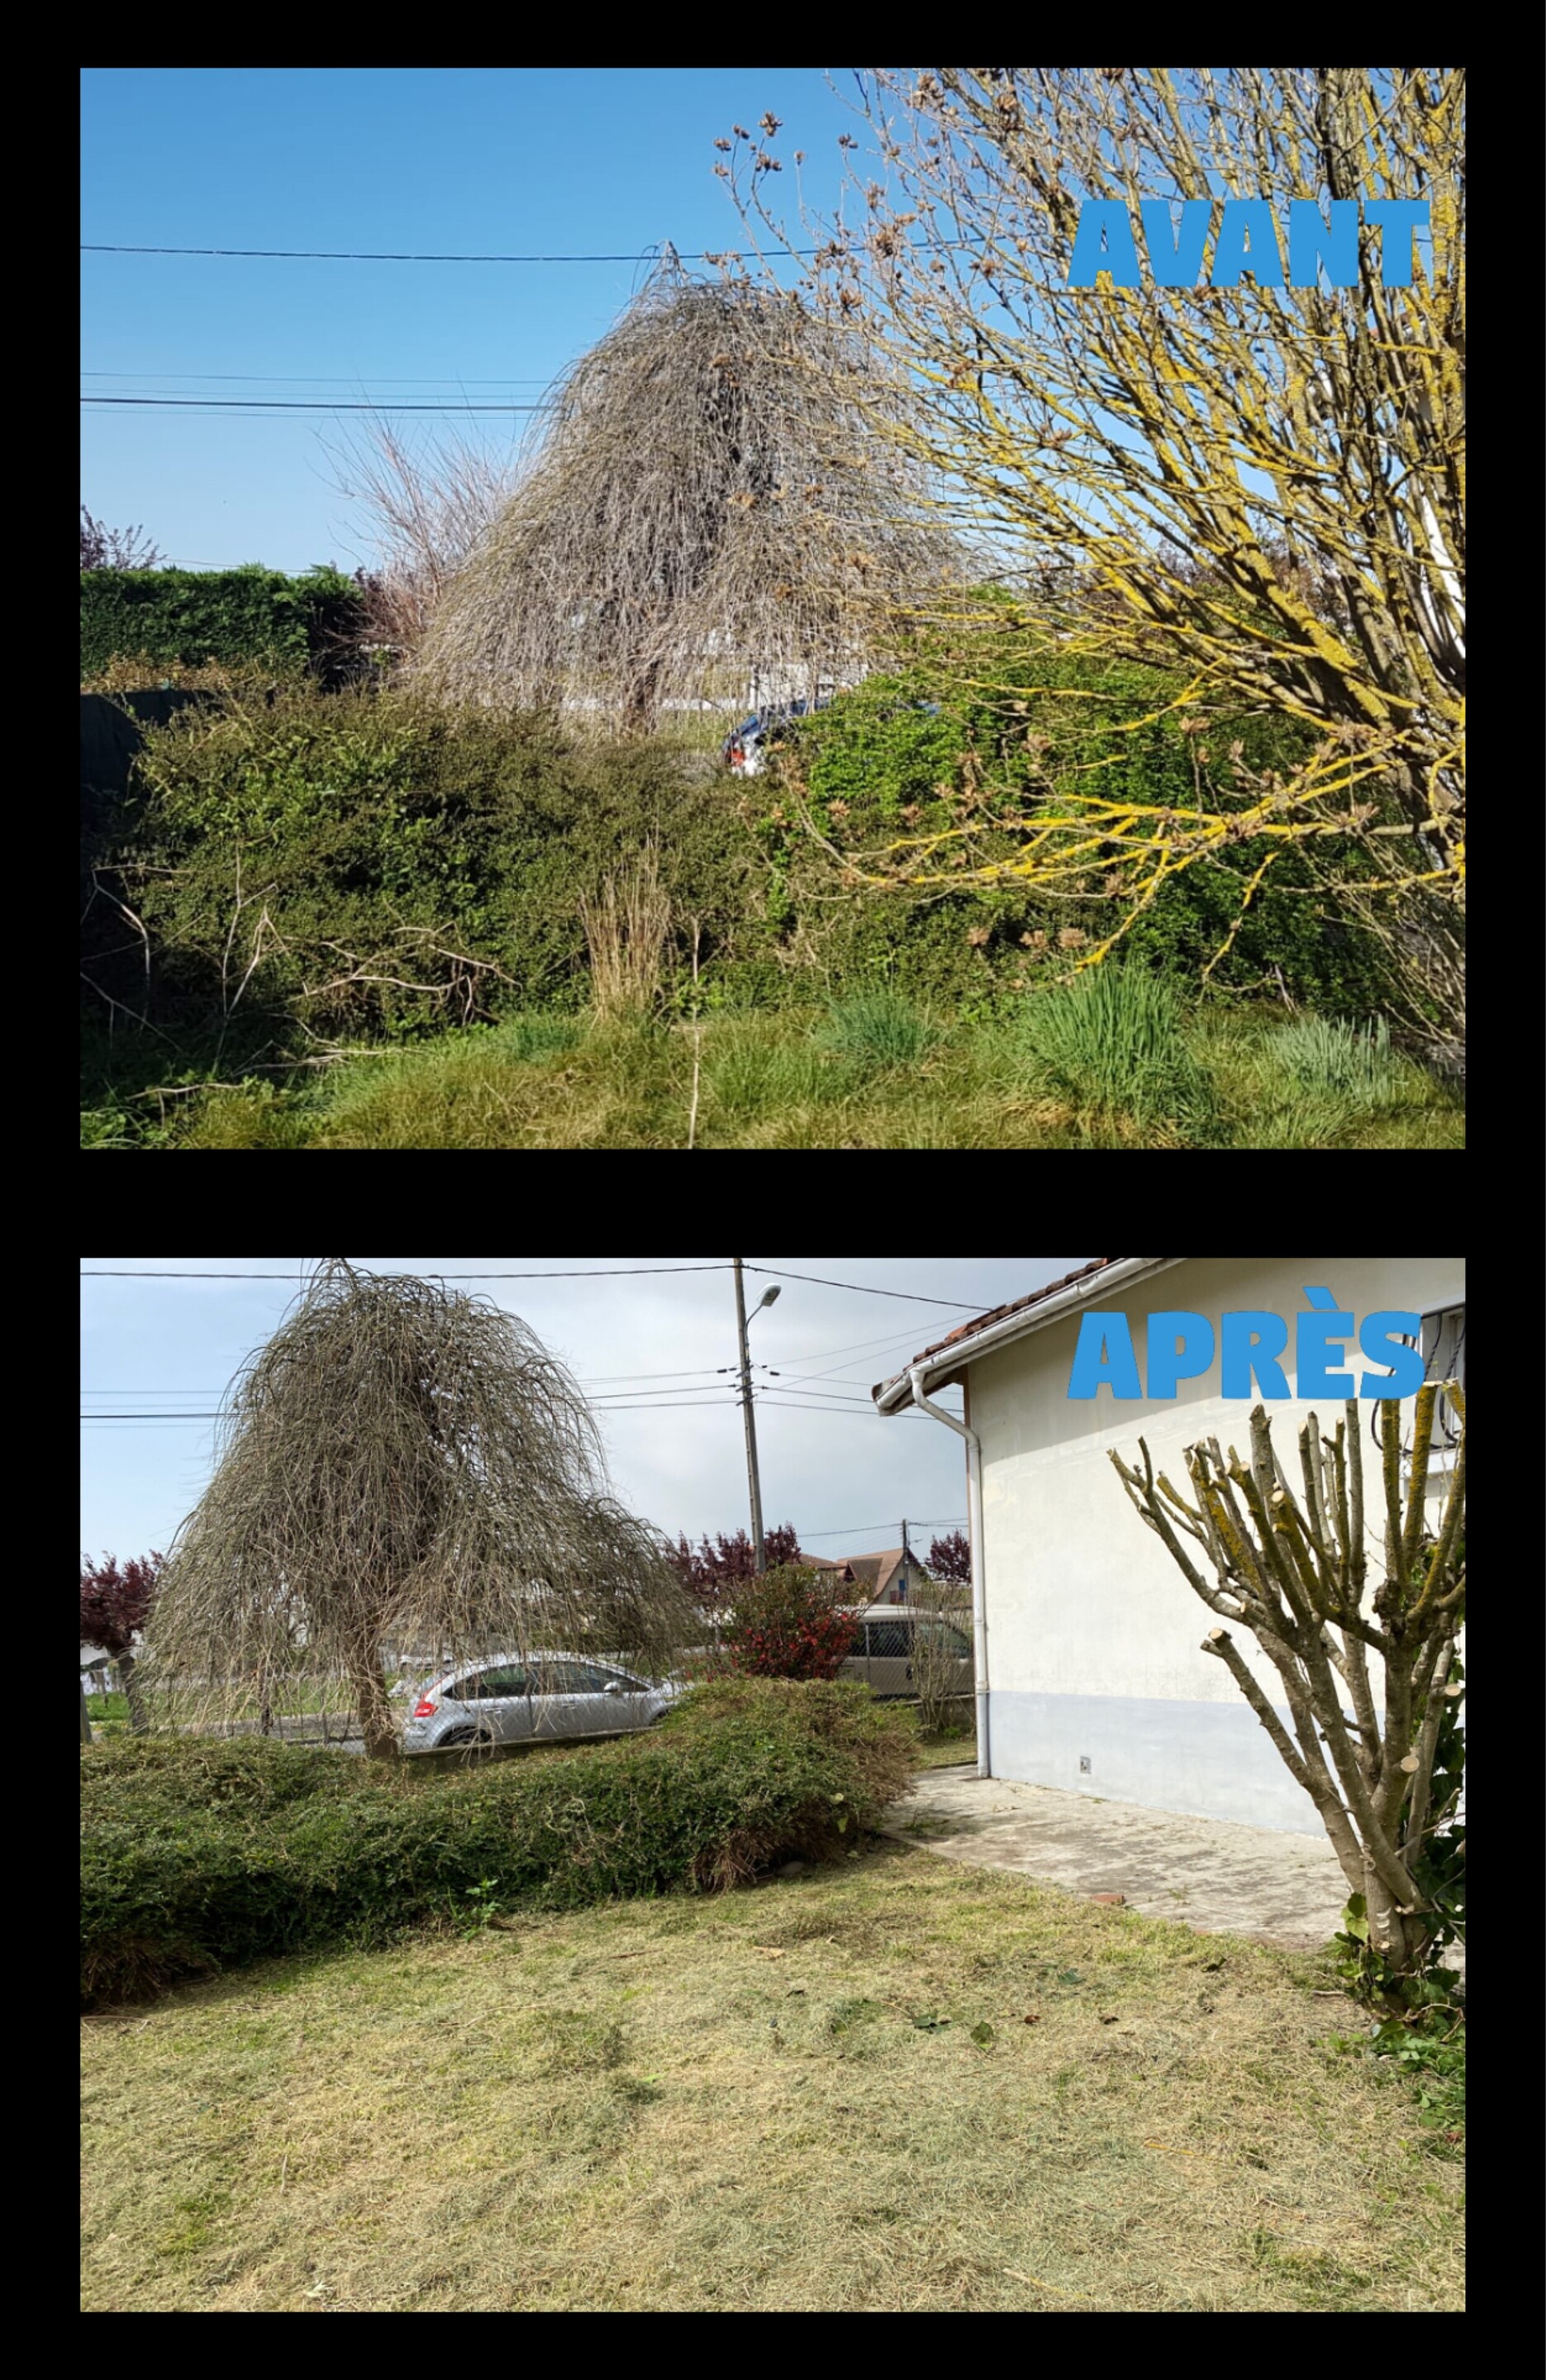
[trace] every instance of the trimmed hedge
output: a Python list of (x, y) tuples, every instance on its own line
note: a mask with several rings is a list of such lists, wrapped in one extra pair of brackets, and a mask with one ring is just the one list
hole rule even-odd
[(310, 664), (325, 674), (335, 674), (344, 648), (357, 637), (363, 615), (360, 591), (354, 582), (327, 565), (295, 577), (253, 565), (226, 572), (92, 570), (80, 573), (82, 677), (95, 676), (118, 655), (144, 655), (162, 667), (251, 662), (285, 674), (300, 674)]
[(697, 1688), (650, 1734), (439, 1777), (404, 1770), (379, 1778), (350, 1755), (253, 1739), (223, 1742), (127, 1742), (82, 1748), (82, 1999), (86, 2006), (158, 1988), (179, 1977), (332, 1941), (380, 1942), (411, 1924), (465, 1909), (468, 1888), (492, 1884), (501, 1904), (521, 1900), (562, 1907), (623, 1896), (726, 1888), (791, 1852), (816, 1858), (838, 1856), (904, 1787), (918, 1760), (910, 1717), (875, 1704), (863, 1687), (741, 1679)]

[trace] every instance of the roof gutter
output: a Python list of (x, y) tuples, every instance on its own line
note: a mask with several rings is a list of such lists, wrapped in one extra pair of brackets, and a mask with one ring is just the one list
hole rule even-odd
[(991, 1777), (989, 1730), (987, 1628), (984, 1558), (981, 1447), (977, 1434), (962, 1420), (930, 1401), (923, 1387), (924, 1365), (914, 1365), (909, 1374), (913, 1403), (923, 1412), (943, 1423), (966, 1440), (973, 1623), (974, 1686), (978, 1778)]
[(961, 1366), (1086, 1306), (1106, 1303), (1109, 1292), (1122, 1292), (1185, 1259), (1124, 1259), (1089, 1281), (1072, 1283), (1038, 1305), (1005, 1318), (935, 1355), (926, 1363), (913, 1366), (888, 1385), (875, 1401), (881, 1414), (894, 1414), (912, 1402), (942, 1418), (952, 1418), (929, 1406), (919, 1391), (917, 1383), (944, 1381), (959, 1371)]

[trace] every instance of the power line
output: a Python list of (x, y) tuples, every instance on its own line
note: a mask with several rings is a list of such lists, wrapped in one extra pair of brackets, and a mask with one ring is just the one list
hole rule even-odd
[[(597, 1411), (680, 1409), (682, 1402), (694, 1402), (706, 1405), (738, 1402), (731, 1392), (706, 1382), (700, 1388), (683, 1387), (673, 1390), (611, 1390), (588, 1398), (586, 1402)], [(142, 1409), (125, 1412), (97, 1411), (79, 1414), (81, 1423), (157, 1421), (203, 1421), (222, 1418), (222, 1408), (156, 1411)]]
[[(626, 1278), (729, 1270), (729, 1265), (714, 1262), (706, 1264), (615, 1269), (584, 1269), (547, 1272), (504, 1272), (486, 1274), (436, 1272), (429, 1277), (440, 1280), (495, 1281), (586, 1278)], [(172, 1279), (214, 1281), (261, 1281), (294, 1286), (291, 1275), (268, 1272), (213, 1272), (157, 1269), (83, 1269), (80, 1278)]]
[[(759, 1397), (759, 1406), (766, 1412), (779, 1414), (829, 1414), (836, 1422), (840, 1414), (850, 1414), (857, 1419), (862, 1408), (854, 1404), (794, 1404), (779, 1397)], [(885, 1421), (923, 1421), (923, 1414), (885, 1414)], [(871, 1414), (876, 1414), (876, 1406), (871, 1405)]]
[(352, 384), (391, 386), (429, 386), (440, 388), (486, 385), (506, 387), (520, 385), (549, 386), (551, 382), (534, 376), (502, 376), (496, 378), (465, 378), (452, 374), (428, 379), (406, 379), (367, 372), (343, 371), (328, 375), (289, 375), (246, 373), (183, 373), (148, 370), (82, 370), (79, 376), (150, 379), (153, 382), (175, 383), (219, 382), (323, 385)]
[[(541, 1273), (513, 1272), (484, 1274), (434, 1272), (433, 1279), (481, 1281), (643, 1277), (730, 1269), (725, 1264), (700, 1265), (547, 1272)], [(747, 1264), (746, 1270), (770, 1277), (839, 1288), (856, 1293), (929, 1304), (966, 1313), (982, 1311), (979, 1301), (949, 1301), (864, 1284), (852, 1283)], [(153, 1270), (135, 1271), (96, 1269), (82, 1271), (81, 1278), (155, 1278), (159, 1279), (288, 1281), (289, 1276), (268, 1273), (224, 1273)]]
[[(597, 1376), (574, 1376), (579, 1385), (601, 1385), (642, 1379), (691, 1379), (707, 1373), (729, 1373), (735, 1366), (691, 1367), (685, 1371), (649, 1375)], [(179, 1394), (189, 1396), (218, 1397), (223, 1391), (181, 1391), (160, 1387), (148, 1389), (81, 1389), (80, 1393), (85, 1396), (119, 1396), (129, 1397)]]
[(779, 1272), (773, 1269), (747, 1264), (745, 1270), (770, 1275), (777, 1278), (793, 1280), (828, 1286), (946, 1306), (959, 1311), (974, 1313), (982, 1310), (978, 1302), (948, 1301), (876, 1288), (871, 1285), (848, 1283), (800, 1273)]
[[(885, 1520), (880, 1523), (870, 1524), (856, 1524), (852, 1527), (819, 1533), (801, 1533), (802, 1542), (807, 1534), (811, 1542), (827, 1541), (835, 1536), (857, 1534), (864, 1536), (897, 1525), (892, 1520)], [(944, 1519), (920, 1520), (909, 1524), (919, 1528), (958, 1525), (963, 1523), (967, 1516), (948, 1516)]]
[(886, 1349), (911, 1340), (913, 1334), (911, 1329), (908, 1332), (892, 1333), (878, 1339), (859, 1342), (849, 1342), (845, 1345), (810, 1353), (793, 1359), (799, 1362), (823, 1361), (827, 1355), (840, 1355), (869, 1349)]
[[(124, 244), (81, 243), (79, 252), (291, 261), (320, 261), (440, 262), (494, 264), (564, 264), (610, 262), (652, 263), (658, 261), (656, 252), (592, 254), (430, 253), (394, 252), (257, 250)], [(680, 261), (718, 262), (739, 256), (740, 250), (678, 252)], [(791, 255), (812, 256), (821, 252), (815, 248), (788, 250)]]
[[(209, 1422), (221, 1418), (218, 1414), (133, 1415), (80, 1415), (80, 1427), (108, 1425), (117, 1427), (139, 1426), (157, 1427)], [(721, 1404), (726, 1411), (734, 1410), (735, 1400), (727, 1398), (679, 1402), (668, 1401), (634, 1404), (611, 1404), (602, 1401), (593, 1401), (594, 1410), (610, 1414), (647, 1413), (670, 1410), (705, 1410), (711, 1405)]]
[(574, 1376), (580, 1384), (604, 1384), (610, 1381), (625, 1381), (638, 1379), (678, 1379), (693, 1378), (705, 1373), (728, 1373), (734, 1370), (734, 1366), (691, 1367), (688, 1371), (650, 1375), (594, 1376)]
[(546, 408), (535, 404), (381, 402), (378, 403), (295, 400), (182, 398), (102, 395), (85, 395), (78, 400), (83, 407), (125, 407), (156, 409), (234, 409), (250, 412), (302, 411), (307, 413), (356, 411), (376, 414), (386, 412), (477, 413), (510, 414), (537, 412)]
[(687, 1402), (683, 1404), (597, 1404), (597, 1414), (701, 1414), (708, 1409), (708, 1404), (723, 1404), (726, 1413), (735, 1412), (735, 1397), (704, 1397), (696, 1402)]

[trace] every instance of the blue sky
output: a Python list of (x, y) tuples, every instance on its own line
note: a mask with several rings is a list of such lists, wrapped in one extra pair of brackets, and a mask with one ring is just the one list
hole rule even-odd
[[(882, 1419), (870, 1406), (866, 1390), (962, 1320), (1063, 1275), (1088, 1258), (803, 1259), (770, 1257), (746, 1262), (862, 1286), (839, 1289), (785, 1278), (777, 1305), (754, 1318), (750, 1332), (759, 1390), (758, 1438), (767, 1524), (792, 1521), (813, 1551), (834, 1557), (895, 1544), (901, 1517), (924, 1523), (924, 1548), (939, 1523), (965, 1521), (962, 1441), (940, 1424), (916, 1416)], [(719, 1367), (736, 1363), (733, 1287), (728, 1269), (620, 1279), (465, 1281), (461, 1286), (517, 1312), (579, 1378), (596, 1405), (618, 1494), (671, 1534), (732, 1531), (748, 1524), (743, 1419)], [(275, 1329), (312, 1259), (84, 1257), (83, 1269), (264, 1274), (272, 1281), (89, 1278), (82, 1282), (82, 1413), (210, 1413), (243, 1358)], [(127, 1556), (166, 1547), (210, 1477), (212, 1430), (207, 1421), (149, 1419), (83, 1424), (81, 1548)], [(593, 1257), (353, 1258), (379, 1271), (497, 1273), (723, 1261)], [(878, 1288), (963, 1301), (957, 1309), (874, 1294)], [(771, 1281), (748, 1275), (749, 1306)]]
[[(821, 69), (89, 69), (83, 78), (83, 242), (205, 247), (441, 251), (639, 252), (669, 238), (682, 251), (742, 245), (740, 224), (714, 168), (713, 139), (770, 109), (784, 121), (776, 145), (793, 200), (792, 151), (807, 151), (806, 188), (824, 204), (837, 192), (839, 131), (858, 126)], [(563, 365), (600, 335), (627, 301), (641, 269), (632, 264), (546, 265), (396, 264), (83, 255), (82, 393), (308, 399), (530, 401)], [(170, 559), (203, 567), (257, 560), (283, 569), (368, 558), (368, 530), (334, 487), (324, 443), (342, 429), (298, 416), (119, 407), (83, 408), (82, 500), (113, 526), (140, 523)], [(513, 426), (491, 417), (481, 427), (493, 446), (508, 443)]]

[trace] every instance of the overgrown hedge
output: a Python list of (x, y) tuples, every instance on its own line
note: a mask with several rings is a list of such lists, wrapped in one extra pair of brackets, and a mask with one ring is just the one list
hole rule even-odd
[[(653, 843), (674, 909), (676, 965), (687, 967), (695, 919), (703, 965), (757, 954), (768, 940), (759, 920), (761, 862), (725, 779), (685, 765), (681, 751), (658, 741), (610, 747), (568, 737), (543, 718), (448, 713), (400, 695), (294, 690), (265, 705), (237, 700), (148, 734), (114, 855), (127, 902), (144, 918), (152, 951), (152, 989), (167, 1023), (221, 1011), (220, 971), (235, 956), (239, 981), (264, 916), (260, 958), (244, 995), (245, 1009), (344, 1033), (392, 1035), (466, 1018), (469, 989), (475, 1014), (585, 1004), (589, 988), (579, 903), (630, 850)], [(245, 905), (232, 941), (238, 859)]]
[(180, 1976), (334, 1940), (380, 1941), (410, 1924), (466, 1908), (468, 1888), (493, 1883), (495, 1901), (569, 1906), (622, 1896), (724, 1888), (792, 1852), (817, 1858), (840, 1855), (904, 1787), (917, 1762), (911, 1720), (852, 1685), (732, 1680), (695, 1690), (651, 1733), (600, 1746), (525, 1757), (450, 1777), (403, 1770), (381, 1779), (352, 1756), (256, 1739), (222, 1742), (133, 1741), (82, 1749), (82, 1998), (89, 2005), (157, 1988)]
[[(926, 679), (873, 680), (800, 729), (780, 773), (743, 783), (667, 739), (609, 746), (573, 736), (549, 719), (441, 710), (405, 696), (285, 689), (266, 702), (228, 695), (146, 735), (132, 800), (93, 845), (92, 860), (149, 934), (151, 1016), (190, 1051), (219, 1029), (226, 1071), (243, 1032), (288, 1046), (298, 1022), (325, 1034), (383, 1038), (539, 1008), (581, 1009), (591, 992), (580, 904), (634, 848), (657, 845), (673, 916), (662, 1001), (669, 1009), (799, 1005), (884, 983), (956, 1016), (987, 1014), (1019, 986), (1067, 966), (1057, 938), (1073, 922), (1093, 941), (1121, 915), (1095, 872), (1086, 900), (1054, 905), (1007, 880), (998, 889), (846, 885), (803, 815), (831, 842), (872, 844), (948, 824), (960, 788), (985, 773), (1017, 785), (1030, 770), (1023, 719), (1001, 703), (958, 696), (932, 714), (912, 707)], [(1323, 1011), (1365, 1013), (1380, 1005), (1372, 946), (1339, 929), (1299, 882), (1303, 864), (1290, 856), (1255, 898), (1215, 983), (1277, 988)], [(1194, 798), (1192, 748), (1168, 716), (1127, 737), (1118, 723), (1166, 697), (1158, 673), (1064, 663), (1088, 689), (1037, 708), (1054, 773), (1099, 765), (1109, 786), (1152, 800)], [(1194, 980), (1233, 921), (1254, 844), (1166, 886), (1126, 941), (1128, 955)], [(101, 990), (137, 1010), (146, 991), (143, 945), (119, 933)], [(1282, 722), (1238, 722), (1250, 764), (1287, 766)]]
[[(1031, 811), (1039, 792), (1098, 791), (1114, 800), (1225, 811), (1243, 806), (1230, 755), (1252, 771), (1288, 774), (1315, 740), (1299, 723), (1262, 710), (1211, 716), (1204, 733), (1189, 733), (1176, 704), (1185, 682), (1154, 667), (1040, 650), (1001, 638), (970, 667), (956, 654), (869, 681), (796, 726), (774, 771), (756, 783), (765, 796), (756, 828), (791, 911), (808, 899), (814, 849), (803, 813), (838, 847), (880, 849), (908, 836), (945, 835), (986, 807)], [(879, 895), (869, 890), (831, 920), (827, 948), (845, 977), (885, 968), (888, 953), (897, 952), (896, 980), (917, 993), (989, 990), (1013, 965), (1028, 977), (1066, 966), (1057, 935), (1071, 927), (1093, 942), (1114, 930), (1127, 902), (1105, 897), (1105, 863), (1098, 855), (1072, 898), (1053, 902), (1026, 892), (1011, 878), (988, 892), (953, 892), (948, 883)], [(1296, 999), (1326, 1011), (1366, 1011), (1381, 1004), (1377, 946), (1330, 918), (1297, 854), (1278, 859), (1214, 978), (1220, 989), (1284, 985)], [(1264, 856), (1259, 838), (1184, 870), (1163, 888), (1122, 941), (1126, 956), (1194, 980), (1238, 917), (1243, 887)], [(1021, 845), (1017, 835), (986, 831), (974, 837), (978, 857), (1012, 862)], [(1348, 844), (1325, 848), (1350, 874), (1370, 873), (1368, 860)], [(937, 876), (961, 845), (948, 839), (921, 863)]]
[(80, 573), (81, 676), (95, 677), (119, 655), (143, 655), (163, 668), (217, 662), (254, 662), (282, 674), (301, 674), (308, 666), (332, 678), (346, 664), (362, 620), (360, 590), (354, 582), (327, 565), (294, 577), (254, 565), (225, 572), (91, 570)]

